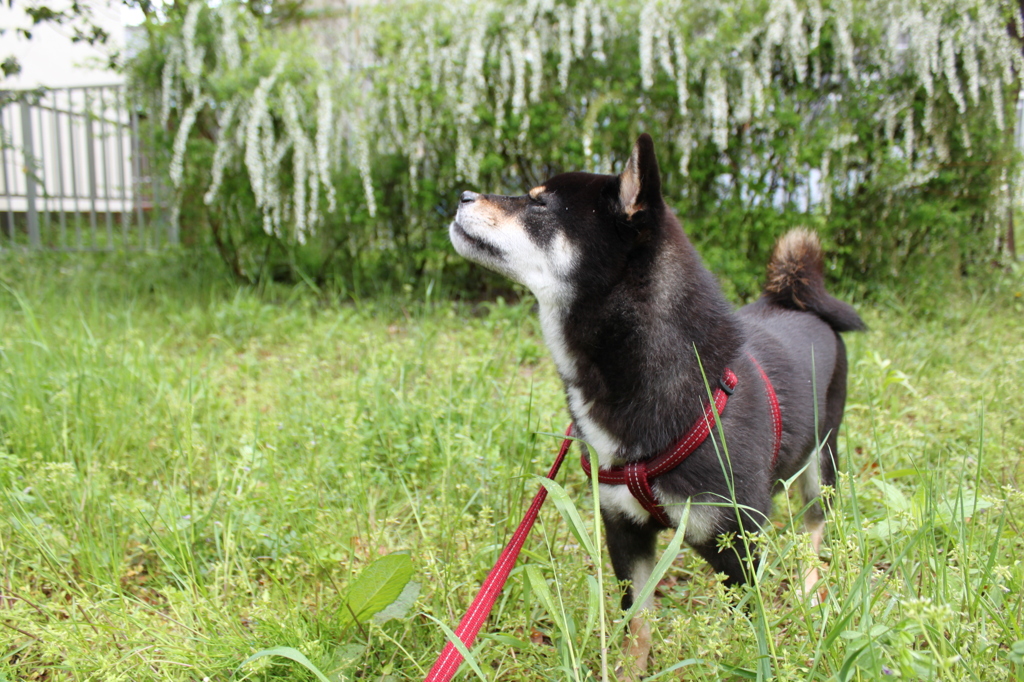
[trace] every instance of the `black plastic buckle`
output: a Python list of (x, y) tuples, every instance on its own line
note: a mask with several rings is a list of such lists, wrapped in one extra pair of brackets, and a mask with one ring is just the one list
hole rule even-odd
[(734, 392), (735, 387), (730, 388), (725, 381), (724, 378), (719, 378), (718, 382), (721, 389), (725, 392), (727, 396), (732, 396)]

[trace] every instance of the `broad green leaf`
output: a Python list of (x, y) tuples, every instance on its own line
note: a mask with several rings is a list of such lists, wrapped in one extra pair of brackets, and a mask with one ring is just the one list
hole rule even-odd
[(979, 512), (992, 507), (994, 502), (971, 491), (965, 491), (959, 496), (954, 495), (940, 502), (937, 507), (937, 514), (942, 523), (947, 525), (965, 519), (969, 519)]
[(878, 478), (872, 478), (871, 482), (882, 491), (887, 506), (899, 511), (911, 511), (911, 502), (903, 492), (897, 487)]
[(392, 553), (377, 559), (362, 571), (350, 588), (340, 616), (342, 622), (347, 624), (354, 618), (359, 622), (364, 622), (385, 609), (394, 602), (399, 599), (410, 580), (414, 572), (410, 556), (405, 553)]
[(412, 607), (420, 593), (420, 586), (418, 582), (409, 581), (399, 596), (389, 605), (384, 609), (373, 616), (374, 623), (382, 624), (393, 619), (399, 619), (404, 618)]
[(303, 654), (299, 651), (291, 647), (283, 646), (279, 646), (257, 652), (248, 658), (239, 665), (239, 669), (260, 658), (271, 656), (278, 656), (286, 658), (298, 663), (312, 672), (322, 682), (331, 682), (331, 680), (322, 672)]

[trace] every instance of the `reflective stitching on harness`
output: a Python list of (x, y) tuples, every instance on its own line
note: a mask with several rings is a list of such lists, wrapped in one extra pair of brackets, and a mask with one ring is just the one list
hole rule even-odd
[(769, 404), (769, 411), (772, 424), (773, 436), (774, 437), (771, 463), (773, 470), (777, 463), (781, 447), (782, 433), (782, 426), (781, 413), (776, 393), (772, 384), (767, 374), (756, 359), (748, 353), (748, 356), (760, 374), (764, 383), (765, 391)]
[[(614, 485), (625, 485), (636, 500), (652, 517), (665, 526), (671, 526), (671, 519), (653, 491), (651, 479), (670, 471), (678, 466), (704, 442), (716, 424), (716, 413), (720, 416), (725, 408), (729, 397), (738, 382), (738, 377), (727, 367), (720, 381), (720, 386), (715, 388), (712, 397), (714, 402), (707, 405), (703, 415), (673, 447), (655, 458), (598, 471), (598, 479), (600, 483)], [(581, 452), (581, 464), (587, 475), (591, 476), (591, 468), (586, 454)]]

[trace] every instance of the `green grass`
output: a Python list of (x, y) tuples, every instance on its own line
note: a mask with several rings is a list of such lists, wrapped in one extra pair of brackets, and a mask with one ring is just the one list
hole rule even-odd
[[(294, 647), (330, 678), (377, 680), (421, 679), (445, 640), (435, 619), (454, 627), (519, 518), (558, 442), (539, 433), (561, 432), (567, 420), (562, 391), (528, 303), (468, 306), (409, 293), (402, 299), (343, 303), (305, 289), (233, 290), (205, 259), (168, 255), (0, 257), (0, 680), (176, 680), (315, 679), (308, 670), (283, 658), (245, 659), (269, 647)], [(794, 592), (809, 549), (799, 527), (800, 501), (779, 496), (773, 528), (760, 537), (766, 557), (754, 588), (728, 596), (700, 560), (684, 548), (660, 585), (652, 674), (684, 663), (659, 679), (874, 679), (888, 671), (908, 679), (1023, 680), (1024, 587), (1024, 299), (1020, 280), (995, 283), (986, 294), (957, 294), (930, 309), (905, 309), (895, 302), (860, 306), (872, 332), (848, 337), (851, 371), (847, 417), (840, 440), (842, 470), (825, 546), (827, 602), (813, 609)], [(600, 679), (600, 617), (595, 617), (595, 565), (553, 505), (548, 505), (473, 655), (486, 679)], [(344, 594), (362, 567), (398, 549), (411, 551), (419, 597), (407, 616), (357, 625), (343, 612)], [(558, 479), (593, 533), (591, 486), (571, 460)], [(607, 564), (602, 585), (610, 633), (620, 612)], [(611, 640), (610, 664), (619, 660), (619, 641)], [(466, 665), (459, 679), (478, 678)]]

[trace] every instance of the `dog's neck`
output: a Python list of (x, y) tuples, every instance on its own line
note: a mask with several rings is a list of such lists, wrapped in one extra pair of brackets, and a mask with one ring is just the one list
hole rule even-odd
[(660, 247), (654, 257), (625, 270), (620, 280), (604, 289), (584, 282), (568, 301), (540, 301), (540, 316), (545, 339), (564, 382), (571, 413), (582, 435), (599, 454), (602, 466), (650, 457), (669, 447), (703, 415), (709, 384), (713, 389), (727, 364), (736, 356), (743, 341), (740, 327), (715, 280), (680, 230), (677, 237)]

